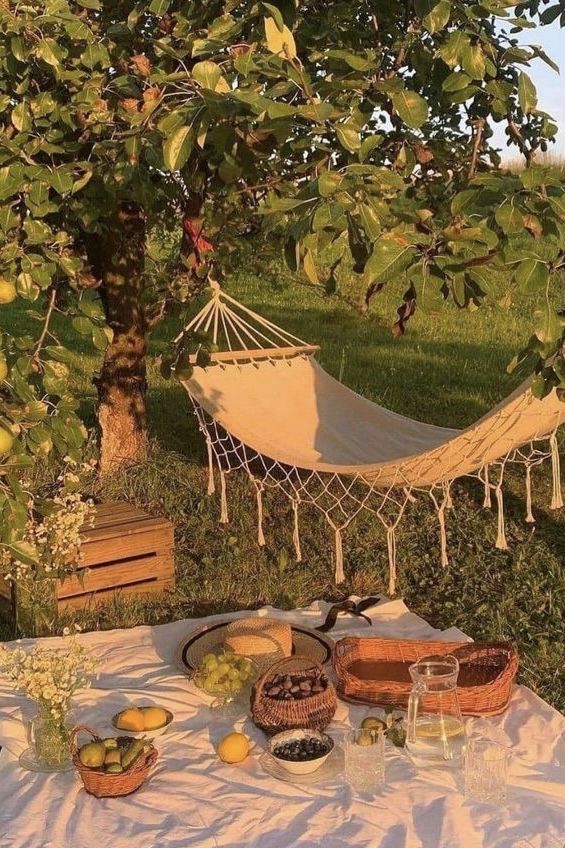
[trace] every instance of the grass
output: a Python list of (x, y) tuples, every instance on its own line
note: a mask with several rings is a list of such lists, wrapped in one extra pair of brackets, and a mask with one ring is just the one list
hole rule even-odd
[[(169, 516), (176, 525), (177, 590), (157, 599), (117, 600), (109, 607), (84, 612), (74, 618), (90, 629), (130, 626), (266, 604), (290, 608), (320, 597), (332, 600), (353, 592), (362, 595), (387, 590), (387, 556), (383, 532), (365, 515), (344, 535), (347, 582), (334, 586), (332, 537), (323, 519), (305, 510), (300, 521), (304, 562), (294, 563), (288, 502), (269, 492), (265, 504), (267, 548), (256, 547), (255, 502), (245, 482), (229, 485), (230, 525), (219, 527), (217, 499), (206, 496), (203, 447), (183, 389), (160, 378), (156, 361), (178, 329), (179, 319), (169, 319), (158, 327), (151, 341), (149, 363), (149, 415), (153, 444), (148, 462), (109, 479), (98, 493), (103, 498), (123, 498)], [(445, 426), (463, 426), (473, 421), (514, 388), (519, 378), (506, 374), (506, 363), (530, 334), (532, 301), (524, 299), (507, 310), (493, 306), (466, 314), (448, 305), (433, 315), (416, 314), (404, 339), (394, 340), (389, 329), (401, 292), (386, 292), (365, 318), (337, 300), (324, 297), (311, 287), (289, 282), (276, 261), (264, 277), (257, 276), (251, 248), (240, 255), (239, 268), (227, 285), (232, 294), (297, 335), (322, 346), (319, 358), (325, 369), (357, 391), (397, 412)], [(444, 571), (439, 564), (437, 519), (421, 499), (411, 508), (398, 536), (399, 592), (409, 606), (439, 628), (456, 625), (477, 639), (513, 639), (522, 655), (521, 679), (558, 708), (565, 709), (565, 647), (562, 641), (565, 591), (565, 550), (564, 515), (548, 511), (550, 483), (548, 468), (534, 471), (536, 528), (524, 524), (523, 478), (511, 472), (506, 500), (510, 552), (495, 551), (496, 514), (481, 509), (481, 494), (471, 481), (455, 485), (455, 509), (447, 521), (451, 563)], [(86, 421), (93, 422), (95, 398), (90, 376), (98, 364), (98, 354), (79, 338), (74, 373)], [(29, 320), (21, 308), (0, 312), (0, 326), (25, 329)]]

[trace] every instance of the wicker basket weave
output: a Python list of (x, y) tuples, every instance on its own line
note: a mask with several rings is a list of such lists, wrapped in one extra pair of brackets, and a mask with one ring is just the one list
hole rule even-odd
[[(518, 668), (518, 658), (515, 648), (509, 643), (474, 643), (398, 640), (346, 637), (336, 644), (333, 659), (338, 694), (345, 699), (374, 705), (406, 708), (412, 685), (408, 666), (426, 655), (455, 655), (460, 664), (457, 692), (461, 710), (464, 715), (484, 716), (497, 715), (505, 711), (510, 700), (512, 684)], [(426, 708), (432, 710), (436, 707), (434, 695), (427, 695)]]
[(92, 729), (85, 725), (78, 725), (71, 731), (70, 742), (73, 763), (82, 780), (86, 791), (97, 797), (118, 797), (128, 795), (140, 788), (147, 778), (151, 769), (158, 757), (158, 751), (152, 746), (145, 754), (141, 754), (127, 770), (120, 774), (109, 774), (104, 772), (102, 768), (94, 769), (83, 766), (78, 755), (77, 737), (80, 732), (88, 733), (94, 741), (100, 741), (100, 736)]
[(300, 700), (278, 700), (268, 697), (265, 692), (265, 685), (275, 674), (283, 672), (290, 674), (307, 671), (315, 668), (322, 671), (322, 667), (306, 656), (293, 656), (276, 661), (256, 682), (251, 692), (251, 712), (254, 723), (268, 735), (296, 728), (306, 728), (322, 731), (330, 724), (337, 707), (337, 699), (334, 686), (329, 679), (325, 691)]

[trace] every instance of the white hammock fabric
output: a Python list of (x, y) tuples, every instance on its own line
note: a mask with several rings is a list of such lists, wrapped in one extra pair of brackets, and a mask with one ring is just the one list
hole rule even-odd
[(526, 467), (526, 521), (534, 521), (531, 506), (531, 468), (551, 456), (553, 469), (552, 509), (562, 506), (558, 447), (555, 432), (565, 418), (565, 407), (554, 392), (541, 401), (532, 396), (528, 381), (476, 423), (461, 431), (427, 424), (399, 415), (361, 397), (327, 374), (312, 356), (318, 350), (243, 306), (213, 284), (211, 300), (183, 332), (206, 331), (220, 348), (213, 367), (195, 367), (191, 378), (182, 383), (192, 399), (207, 444), (210, 469), (209, 492), (214, 491), (214, 466), (219, 470), (222, 496), (221, 522), (227, 522), (226, 474), (237, 469), (245, 469), (255, 488), (258, 510), (258, 543), (264, 545), (262, 493), (266, 487), (282, 490), (292, 503), (294, 518), (294, 541), (297, 558), (301, 559), (298, 507), (306, 502), (323, 512), (335, 535), (335, 582), (344, 580), (341, 534), (361, 510), (369, 510), (380, 520), (386, 531), (390, 573), (389, 591), (394, 594), (396, 581), (396, 530), (408, 504), (419, 493), (428, 493), (438, 513), (442, 565), (448, 565), (444, 514), (451, 508), (451, 483), (462, 476), (478, 476), (485, 488), (485, 506), (491, 506), (491, 492), (496, 496), (498, 511), (497, 548), (506, 548), (502, 483), (507, 462), (519, 462)]

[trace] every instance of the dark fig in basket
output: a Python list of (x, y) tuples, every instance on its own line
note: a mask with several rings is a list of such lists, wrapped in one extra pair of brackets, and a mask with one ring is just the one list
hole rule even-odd
[(290, 675), (275, 674), (265, 682), (264, 689), (266, 696), (275, 700), (301, 700), (325, 691), (329, 680), (321, 669), (313, 668)]

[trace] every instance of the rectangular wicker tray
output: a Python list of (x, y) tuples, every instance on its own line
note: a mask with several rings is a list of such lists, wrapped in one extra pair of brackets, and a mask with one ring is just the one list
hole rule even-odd
[[(374, 705), (406, 708), (411, 688), (409, 666), (423, 656), (433, 654), (453, 654), (459, 659), (458, 697), (462, 713), (468, 715), (496, 715), (504, 712), (510, 699), (512, 684), (518, 668), (518, 656), (511, 643), (471, 643), (430, 641), (390, 640), (375, 638), (347, 637), (337, 642), (334, 650), (333, 663), (337, 681), (337, 694), (347, 700)], [(433, 709), (433, 696), (428, 696), (428, 708)]]

